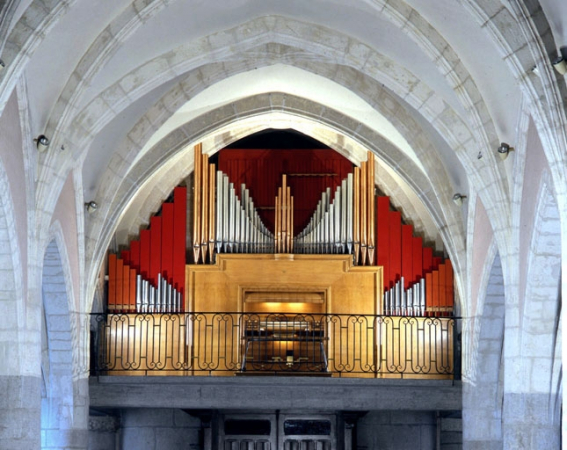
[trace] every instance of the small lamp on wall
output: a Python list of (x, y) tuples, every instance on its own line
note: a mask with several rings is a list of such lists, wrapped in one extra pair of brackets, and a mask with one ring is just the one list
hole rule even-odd
[(98, 205), (95, 201), (92, 201), (85, 203), (85, 207), (87, 211), (87, 212), (92, 213), (96, 211), (98, 207)]
[(456, 193), (452, 198), (453, 202), (458, 206), (462, 206), (464, 201), (464, 200), (468, 197), (459, 193)]
[(0, 73), (5, 67), (5, 62), (4, 64), (3, 60), (0, 59)]
[(44, 135), (42, 135), (44, 134), (40, 135), (35, 139), (33, 140), (36, 142), (36, 146), (38, 150), (38, 151), (42, 152), (46, 151), (50, 143), (49, 139)]
[(514, 148), (509, 145), (509, 144), (502, 142), (498, 148), (497, 149), (498, 154), (501, 160), (505, 160), (508, 156), (510, 151), (514, 151)]
[(554, 61), (553, 62), (553, 66), (558, 73), (563, 76), (567, 73), (567, 61), (561, 56), (560, 56)]

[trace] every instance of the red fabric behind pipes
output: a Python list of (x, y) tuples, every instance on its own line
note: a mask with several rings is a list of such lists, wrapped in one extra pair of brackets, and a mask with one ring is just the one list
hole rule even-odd
[[(332, 194), (353, 169), (353, 164), (343, 156), (331, 149), (273, 149), (225, 149), (219, 152), (218, 163), (218, 168), (229, 177), (230, 182), (234, 183), (238, 197), (240, 198), (240, 183), (245, 183), (264, 223), (270, 230), (274, 230), (274, 208), (277, 189), (281, 185), (283, 173), (288, 175), (288, 181), (294, 201), (294, 234), (299, 233), (308, 223), (315, 210), (322, 193), (327, 187), (331, 188)], [(336, 174), (333, 176), (303, 176), (306, 174), (316, 175), (325, 174)], [(294, 174), (303, 174), (295, 177)]]

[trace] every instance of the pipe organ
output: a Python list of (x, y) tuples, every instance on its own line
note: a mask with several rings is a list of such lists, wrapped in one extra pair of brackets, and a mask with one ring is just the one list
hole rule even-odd
[[(351, 255), (356, 266), (383, 266), (384, 290), (377, 312), (386, 315), (415, 316), (451, 316), (453, 309), (453, 272), (451, 262), (434, 256), (432, 248), (424, 246), (421, 238), (414, 236), (413, 227), (402, 223), (401, 214), (390, 207), (389, 197), (376, 196), (374, 155), (369, 151), (367, 159), (331, 187), (324, 189), (312, 215), (296, 235), (298, 225), (294, 212), (294, 195), (313, 195), (309, 192), (293, 192), (289, 182), (297, 177), (317, 174), (281, 173), (272, 175), (281, 181), (271, 205), (259, 207), (252, 197), (254, 177), (246, 181), (247, 162), (243, 163), (238, 176), (239, 186), (235, 185), (223, 170), (223, 163), (211, 163), (199, 144), (194, 149), (193, 207), (191, 229), (187, 230), (185, 220), (186, 188), (175, 188), (173, 202), (164, 202), (160, 214), (150, 218), (150, 229), (140, 231), (140, 239), (131, 242), (129, 249), (118, 255), (110, 254), (108, 262), (108, 311), (137, 312), (172, 312), (185, 310), (184, 297), (184, 266), (186, 262), (186, 234), (191, 234), (192, 249), (189, 253), (194, 264), (215, 264), (217, 254), (230, 253)], [(273, 230), (265, 222), (266, 213), (273, 211)], [(249, 157), (250, 164), (258, 162)]]
[(109, 312), (184, 312), (186, 249), (186, 217), (187, 191), (185, 187), (176, 187), (173, 193), (173, 200), (162, 203), (161, 214), (151, 217), (149, 229), (141, 230), (139, 239), (131, 241), (128, 249), (122, 251), (119, 255), (111, 253), (108, 259), (108, 279), (107, 304)]

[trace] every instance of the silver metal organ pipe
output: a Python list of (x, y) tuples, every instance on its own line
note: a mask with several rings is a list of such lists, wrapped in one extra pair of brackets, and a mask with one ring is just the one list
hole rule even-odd
[(240, 237), (241, 229), (241, 206), (240, 202), (236, 196), (235, 192), (234, 203), (235, 203), (234, 208), (235, 213), (234, 220), (235, 231), (234, 236), (234, 247), (233, 252), (239, 253), (240, 247), (241, 235)]
[(161, 309), (163, 310), (163, 304), (164, 306), (167, 302), (167, 295), (168, 285), (167, 280), (166, 280), (162, 278), (160, 284), (159, 282), (160, 296), (160, 304), (162, 305)]
[(347, 201), (347, 250), (350, 255), (353, 250), (353, 195), (353, 174), (348, 174), (347, 179), (347, 195), (346, 193)]
[(230, 183), (229, 194), (229, 237), (228, 242), (229, 250), (232, 254), (235, 240), (235, 232), (236, 222), (235, 218), (236, 212), (236, 196), (234, 187), (233, 183)]
[(152, 313), (154, 312), (155, 302), (155, 288), (151, 285), (149, 285), (149, 297), (148, 295), (149, 303), (149, 310), (148, 312)]
[(217, 171), (216, 184), (216, 245), (216, 249), (217, 253), (220, 253), (222, 249), (223, 229), (223, 175), (222, 171)]
[(142, 283), (142, 306), (141, 311), (145, 313), (147, 310), (148, 301), (147, 296), (148, 292), (148, 284), (147, 280), (143, 280)]
[(156, 285), (156, 312), (162, 312), (162, 307), (161, 309), (162, 301), (162, 291), (161, 274), (158, 273), (158, 279)]
[(413, 294), (414, 292), (413, 300), (414, 298), (413, 304), (413, 315), (416, 316), (420, 315), (419, 312), (419, 307), (420, 303), (419, 296), (420, 292), (419, 287), (419, 283), (416, 283), (413, 287)]
[(142, 301), (142, 279), (140, 274), (136, 274), (136, 312), (140, 312), (141, 311)]
[(400, 282), (399, 280), (396, 284), (395, 299), (395, 314), (397, 315), (401, 314), (401, 295)]
[(420, 311), (422, 316), (425, 316), (426, 299), (425, 296), (425, 279), (422, 278), (420, 281), (420, 296), (421, 294), (420, 301)]
[(229, 191), (230, 189), (228, 177), (229, 176), (223, 175), (223, 191), (222, 200), (223, 222), (223, 232), (222, 236), (223, 246), (223, 251), (226, 252), (228, 251), (229, 232), (229, 225), (230, 221), (229, 212)]
[(341, 223), (340, 228), (340, 253), (344, 253), (346, 248), (347, 236), (347, 181), (345, 178), (341, 183), (340, 198), (341, 210), (340, 219)]
[(331, 232), (330, 253), (338, 253), (339, 240), (340, 236), (340, 228), (339, 230), (340, 222), (340, 216), (339, 218), (340, 211), (340, 201), (338, 202), (334, 201), (330, 206), (330, 215), (332, 219), (330, 225)]
[(407, 315), (407, 298), (406, 293), (404, 289), (403, 283), (402, 282), (400, 290), (401, 294), (401, 310), (400, 314), (403, 315)]

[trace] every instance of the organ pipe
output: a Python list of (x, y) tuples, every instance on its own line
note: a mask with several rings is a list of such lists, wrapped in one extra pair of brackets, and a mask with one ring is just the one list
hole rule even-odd
[(372, 153), (368, 151), (367, 174), (367, 210), (368, 222), (367, 253), (368, 257), (367, 261), (367, 265), (374, 265), (375, 257), (375, 217), (376, 213), (375, 206), (375, 161)]
[[(428, 315), (426, 308), (427, 301), (426, 296), (426, 280), (423, 278), (418, 281), (407, 288), (404, 288), (404, 277), (401, 277), (399, 281), (391, 288), (384, 291), (383, 300), (382, 311), (384, 315), (414, 316), (418, 316), (422, 317)], [(437, 313), (432, 315), (438, 315)]]
[(215, 175), (215, 167), (212, 163), (209, 166), (209, 220), (208, 243), (208, 248), (211, 261), (212, 263), (214, 261), (215, 237), (215, 220), (216, 218), (214, 204), (215, 206), (215, 188), (216, 184)]
[(200, 238), (201, 236), (200, 247), (201, 245), (200, 253), (203, 264), (206, 262), (208, 247), (208, 234), (209, 228), (208, 220), (210, 219), (209, 212), (209, 191), (210, 187), (208, 179), (209, 170), (208, 155), (202, 155), (201, 171), (202, 183), (201, 215)]
[(353, 228), (353, 240), (354, 260), (356, 264), (359, 261), (360, 247), (360, 188), (361, 190), (360, 181), (360, 168), (356, 167), (354, 169), (354, 177), (353, 200), (353, 217), (354, 221)]
[(194, 197), (193, 202), (194, 206), (193, 221), (193, 259), (197, 264), (199, 260), (201, 247), (200, 238), (201, 224), (200, 220), (202, 211), (201, 210), (201, 202), (202, 198), (201, 193), (202, 182), (201, 178), (202, 148), (201, 144), (197, 144), (194, 148)]
[(274, 235), (270, 233), (261, 221), (258, 213), (254, 207), (254, 203), (244, 183), (240, 187), (240, 199), (237, 195), (233, 183), (229, 182), (228, 176), (217, 170), (216, 175), (216, 205), (214, 209), (216, 213), (216, 226), (212, 227), (216, 230), (215, 249), (217, 253), (263, 253), (269, 251), (273, 246)]
[(365, 265), (367, 254), (367, 231), (368, 233), (367, 224), (367, 193), (368, 195), (367, 186), (367, 163), (363, 161), (361, 165), (360, 176), (360, 250), (360, 261), (356, 260), (362, 265)]

